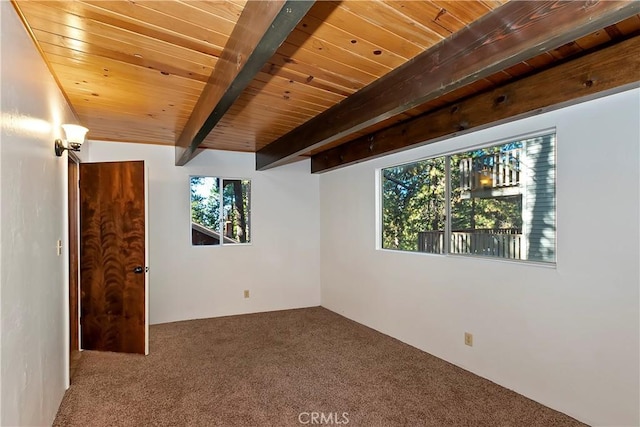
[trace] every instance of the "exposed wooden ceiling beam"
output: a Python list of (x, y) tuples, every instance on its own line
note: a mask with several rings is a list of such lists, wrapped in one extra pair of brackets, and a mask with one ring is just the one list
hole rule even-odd
[(256, 153), (256, 166), (258, 170), (265, 170), (282, 164), (290, 158), (310, 151), (349, 135), (443, 95), (472, 82), (531, 58), (544, 51), (551, 50), (629, 17), (640, 12), (640, 2), (588, 1), (515, 1), (509, 2), (371, 84), (260, 150)]
[(312, 6), (315, 0), (270, 0), (268, 1), (251, 1), (247, 2), (208, 81), (175, 145), (176, 149), (176, 165), (181, 166), (185, 164), (198, 154), (200, 145), (250, 82), (270, 58)]
[(352, 141), (312, 157), (312, 172), (324, 172), (412, 147), (434, 142), (511, 119), (524, 117), (545, 112), (558, 107), (633, 87), (640, 87), (640, 35), (631, 39), (554, 67), (488, 92), (476, 95), (466, 100), (417, 117)]

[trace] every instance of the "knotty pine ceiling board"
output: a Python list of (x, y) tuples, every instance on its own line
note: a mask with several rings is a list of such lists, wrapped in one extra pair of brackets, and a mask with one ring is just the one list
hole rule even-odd
[[(242, 0), (212, 1), (18, 1), (17, 5), (36, 39), (46, 61), (83, 123), (91, 129), (90, 137), (96, 139), (159, 143), (172, 145), (188, 119), (246, 2)], [(366, 1), (347, 0), (317, 2), (204, 142), (205, 147), (247, 151), (257, 150), (337, 103), (505, 2), (501, 0), (464, 1)], [(637, 32), (640, 26), (640, 17), (634, 17), (549, 52), (544, 53), (353, 135), (345, 137), (345, 141), (442, 106), (530, 73), (619, 37)]]
[[(242, 9), (244, 2), (156, 2), (100, 1), (86, 2), (46, 1), (42, 2), (19, 2), (18, 5), (31, 29), (49, 66), (82, 121), (90, 130), (90, 137), (96, 139), (146, 142), (173, 145), (177, 133), (181, 131), (193, 108)], [(212, 14), (207, 10), (214, 6), (217, 14)]]
[[(21, 1), (17, 2), (51, 69), (81, 120), (91, 130), (90, 138), (172, 144), (184, 126), (246, 2), (240, 0), (218, 1)], [(334, 105), (449, 35), (442, 30), (442, 22), (455, 21), (455, 25), (464, 25), (464, 18), (441, 12), (442, 6), (429, 3), (421, 7), (405, 2), (334, 2), (318, 1), (297, 27), (206, 140), (205, 147), (233, 149), (254, 151)], [(479, 1), (471, 14), (488, 12), (490, 8)], [(426, 10), (434, 16), (423, 15)]]
[[(196, 1), (16, 1), (35, 37), (46, 61), (84, 125), (90, 127), (90, 138), (166, 144), (172, 145), (188, 119), (246, 3), (242, 0)], [(203, 147), (248, 151), (255, 151), (319, 114), (499, 6), (506, 1), (366, 1), (317, 1), (204, 142)], [(464, 98), (526, 75), (616, 39), (639, 32), (640, 16), (634, 17), (530, 59), (336, 142), (332, 146)]]

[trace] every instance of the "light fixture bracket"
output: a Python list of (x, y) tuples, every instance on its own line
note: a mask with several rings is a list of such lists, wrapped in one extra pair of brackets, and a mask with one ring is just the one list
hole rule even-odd
[(61, 139), (56, 139), (55, 142), (55, 152), (56, 156), (61, 157), (65, 150), (79, 152), (80, 150), (81, 144), (75, 143), (69, 143), (69, 147), (68, 148), (64, 146), (64, 141)]
[[(65, 150), (79, 152), (82, 144), (84, 142), (85, 136), (88, 131), (88, 129), (82, 126), (69, 124), (63, 124), (62, 127), (64, 130), (67, 138), (66, 140), (60, 139), (55, 139), (54, 146), (56, 156), (61, 157)], [(64, 146), (66, 141), (67, 147)]]
[(55, 152), (56, 156), (61, 157), (64, 152), (67, 148), (65, 147), (62, 139), (56, 139), (55, 142)]

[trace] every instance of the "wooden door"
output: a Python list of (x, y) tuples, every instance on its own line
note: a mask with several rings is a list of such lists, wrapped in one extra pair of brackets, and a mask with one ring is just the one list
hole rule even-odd
[(80, 207), (81, 323), (81, 344), (83, 349), (146, 354), (148, 345), (146, 274), (146, 244), (145, 169), (143, 161), (80, 164)]

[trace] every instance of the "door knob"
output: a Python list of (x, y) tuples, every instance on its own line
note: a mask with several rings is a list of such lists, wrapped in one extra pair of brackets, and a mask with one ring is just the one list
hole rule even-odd
[(133, 270), (134, 273), (137, 274), (141, 274), (145, 271), (144, 270), (142, 266), (136, 266)]

